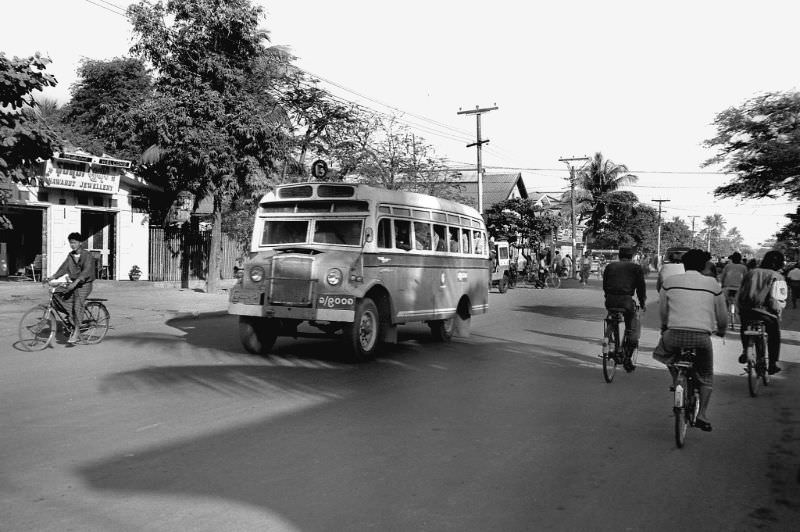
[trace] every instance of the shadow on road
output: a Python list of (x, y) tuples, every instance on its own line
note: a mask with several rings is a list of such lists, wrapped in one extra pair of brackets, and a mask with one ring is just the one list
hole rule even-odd
[(545, 305), (518, 306), (514, 311), (535, 313), (558, 318), (583, 320), (588, 321), (602, 321), (606, 314), (605, 310), (595, 307), (565, 305), (561, 306)]

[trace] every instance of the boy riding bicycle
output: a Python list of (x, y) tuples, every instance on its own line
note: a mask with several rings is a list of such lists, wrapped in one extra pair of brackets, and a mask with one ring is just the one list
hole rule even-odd
[(646, 290), (643, 270), (640, 265), (632, 261), (633, 255), (633, 248), (622, 246), (619, 250), (619, 261), (610, 263), (603, 271), (603, 288), (605, 296), (605, 305), (607, 309), (624, 309), (625, 330), (631, 349), (626, 355), (623, 366), (628, 373), (636, 368), (628, 355), (637, 348), (640, 334), (640, 323), (635, 305), (634, 294), (638, 299), (640, 308), (644, 311), (646, 300)]
[(68, 344), (75, 344), (79, 342), (79, 325), (83, 318), (85, 302), (92, 290), (92, 284), (94, 280), (94, 259), (89, 251), (82, 249), (80, 233), (74, 232), (68, 235), (68, 239), (71, 250), (66, 259), (52, 277), (48, 277), (45, 281), (49, 282), (52, 278), (59, 278), (67, 273), (70, 283), (60, 295), (65, 307), (71, 311), (71, 318), (74, 328), (68, 340)]

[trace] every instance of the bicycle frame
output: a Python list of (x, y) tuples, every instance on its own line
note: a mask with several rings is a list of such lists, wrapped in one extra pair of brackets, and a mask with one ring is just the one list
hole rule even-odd
[(700, 400), (699, 387), (694, 368), (694, 361), (696, 354), (695, 348), (683, 348), (676, 362), (672, 363), (670, 367), (677, 371), (674, 388), (673, 405), (673, 411), (675, 418), (675, 437), (676, 445), (681, 449), (684, 445), (688, 426), (695, 426), (700, 407)]
[(746, 349), (747, 357), (746, 365), (745, 369), (748, 377), (748, 387), (751, 397), (756, 397), (758, 392), (759, 382), (768, 387), (769, 382), (769, 378), (767, 370), (766, 353), (766, 324), (762, 321), (758, 320), (749, 323), (744, 333), (747, 338), (747, 345)]

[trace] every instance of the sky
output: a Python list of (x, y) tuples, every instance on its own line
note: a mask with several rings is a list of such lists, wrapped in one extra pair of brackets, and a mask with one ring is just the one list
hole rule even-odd
[[(363, 0), (255, 0), (267, 13), (262, 25), (270, 31), (272, 45), (289, 46), (299, 67), (322, 80), (321, 86), (335, 95), (386, 113), (396, 113), (455, 167), (464, 168), (476, 165), (476, 149), (465, 147), (476, 140), (476, 117), (457, 114), (460, 109), (499, 107), (482, 115), (483, 163), (488, 172), (522, 172), (529, 191), (559, 192), (567, 187), (568, 168), (558, 158), (591, 156), (597, 151), (618, 164), (625, 164), (639, 179), (630, 189), (646, 204), (662, 198), (665, 220), (678, 216), (691, 225), (691, 215), (699, 231), (703, 216), (722, 213), (728, 229), (737, 227), (751, 247), (763, 242), (789, 221), (784, 217), (799, 205), (785, 198), (750, 200), (714, 198), (713, 189), (732, 178), (701, 164), (715, 154), (702, 143), (715, 134), (714, 118), (720, 112), (765, 92), (798, 90), (796, 24), (800, 10), (799, 2), (767, 0), (756, 2), (706, 0), (661, 2), (610, 0), (540, 1), (406, 0), (400, 3)], [(130, 26), (120, 12), (130, 0), (2, 0), (2, 18), (20, 23), (6, 24), (0, 38), (0, 50), (11, 56), (28, 56), (39, 50), (54, 60), (47, 70), (55, 74), (60, 84), (44, 95), (66, 102), (81, 58), (104, 59), (126, 55), (131, 44)]]

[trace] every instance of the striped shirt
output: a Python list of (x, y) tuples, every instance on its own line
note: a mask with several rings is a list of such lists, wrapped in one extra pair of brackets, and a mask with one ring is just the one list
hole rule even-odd
[(660, 297), (660, 313), (662, 328), (694, 330), (711, 333), (726, 328), (728, 316), (724, 297), (719, 283), (713, 278), (706, 276), (695, 270), (690, 270), (685, 273), (670, 276), (664, 280)]

